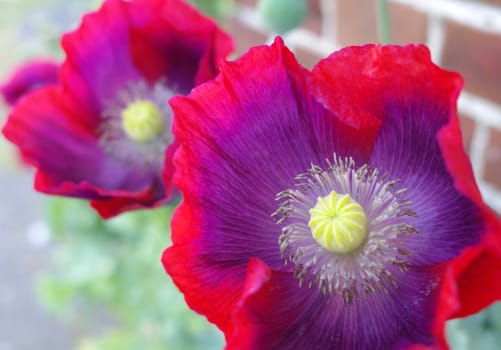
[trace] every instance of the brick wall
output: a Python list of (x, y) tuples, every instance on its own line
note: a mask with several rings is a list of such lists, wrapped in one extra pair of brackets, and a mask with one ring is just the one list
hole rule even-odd
[[(389, 0), (389, 16), (392, 42), (400, 44), (413, 43), (424, 43), (430, 47), (434, 61), (446, 69), (458, 71), (465, 79), (465, 87), (459, 102), (459, 110), (466, 148), (470, 155), (479, 184), (486, 200), (494, 209), (501, 213), (501, 0)], [(376, 0), (308, 0), (309, 6), (308, 16), (301, 26), (286, 35), (287, 44), (294, 50), (300, 62), (308, 68), (339, 47), (377, 42)], [(227, 29), (236, 37), (238, 54), (245, 52), (249, 47), (269, 41), (269, 36), (255, 8), (256, 0), (238, 0), (235, 15), (227, 22)]]

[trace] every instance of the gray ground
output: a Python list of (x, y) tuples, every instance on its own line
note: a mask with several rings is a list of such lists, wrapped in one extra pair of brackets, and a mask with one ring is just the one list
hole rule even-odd
[[(68, 350), (72, 348), (72, 337), (68, 330), (50, 315), (38, 304), (35, 288), (35, 277), (41, 270), (49, 257), (49, 248), (37, 246), (33, 244), (37, 237), (29, 234), (34, 223), (41, 222), (43, 196), (35, 192), (32, 187), (32, 175), (29, 170), (16, 168), (18, 161), (7, 143), (0, 134), (0, 350)], [(16, 2), (0, 2), (0, 84), (7, 78), (12, 68), (24, 61), (20, 56), (29, 57), (29, 54), (19, 54), (27, 50), (25, 42), (17, 39), (14, 26), (19, 25), (20, 12), (28, 0), (21, 0)], [(8, 109), (0, 102), (0, 129), (3, 125)], [(37, 46), (30, 49), (36, 52)]]
[(38, 349), (63, 350), (72, 349), (71, 333), (53, 318), (38, 304), (35, 289), (35, 282), (34, 278), (42, 268), (49, 255), (49, 248), (36, 246), (37, 237), (44, 238), (33, 234), (33, 225), (41, 219), (43, 197), (32, 189), (32, 175), (29, 171), (23, 170), (6, 169), (0, 166), (0, 340), (0, 350), (33, 350)]

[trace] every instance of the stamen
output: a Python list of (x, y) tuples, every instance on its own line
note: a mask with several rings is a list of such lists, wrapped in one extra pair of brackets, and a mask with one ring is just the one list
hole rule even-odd
[(353, 158), (339, 158), (334, 154), (334, 162), (328, 162), (327, 171), (313, 164), (308, 172), (296, 176), (298, 187), (280, 192), (276, 197), (280, 204), (276, 211), (272, 214), (277, 224), (281, 226), (281, 233), (279, 237), (279, 247), (285, 263), (290, 262), (295, 276), (301, 285), (311, 287), (316, 284), (320, 291), (330, 298), (338, 295), (347, 306), (369, 293), (380, 292), (387, 293), (389, 289), (398, 287), (398, 274), (408, 271), (408, 262), (412, 257), (411, 253), (402, 247), (406, 236), (419, 233), (417, 229), (411, 224), (410, 219), (418, 214), (408, 206), (412, 203), (405, 198), (406, 189), (398, 187), (399, 179), (389, 179), (385, 173), (366, 164), (356, 168)]

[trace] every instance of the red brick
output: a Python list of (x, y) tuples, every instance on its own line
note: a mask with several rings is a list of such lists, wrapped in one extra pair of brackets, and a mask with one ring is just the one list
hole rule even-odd
[(490, 130), (489, 141), (489, 146), (485, 154), (485, 167), (484, 180), (501, 190), (501, 131), (497, 130)]
[(460, 114), (459, 117), (460, 125), (462, 133), (463, 139), (463, 143), (466, 151), (469, 152), (470, 147), (471, 145), (472, 137), (475, 125), (475, 123), (473, 119), (465, 115)]
[(445, 68), (457, 71), (465, 78), (465, 89), (491, 100), (501, 103), (501, 66), (498, 61), (501, 56), (501, 36), (482, 32), (454, 23), (446, 23), (446, 40), (442, 57), (442, 64)]
[(427, 35), (427, 26), (428, 22), (426, 13), (419, 12), (405, 5), (393, 3), (389, 8), (390, 28), (392, 43), (402, 44), (415, 43), (425, 43)]
[(501, 0), (477, 0), (478, 2), (483, 3), (490, 5), (498, 6), (501, 7)]
[(307, 16), (301, 25), (301, 27), (305, 28), (317, 34), (317, 35), (321, 35), (322, 25), (322, 16), (320, 4), (320, 0), (308, 0), (308, 11)]
[(234, 19), (230, 19), (225, 25), (225, 30), (229, 32), (234, 38), (235, 44), (236, 45), (235, 52), (235, 57), (239, 56), (244, 53), (247, 52), (250, 47), (264, 44), (267, 38), (266, 35), (248, 28), (240, 23)]
[(372, 42), (376, 42), (378, 39), (377, 34), (376, 13), (374, 5), (376, 1), (370, 0), (338, 0), (338, 22), (332, 24), (337, 26), (338, 40), (341, 45), (361, 45)]
[[(375, 42), (379, 42), (378, 33), (376, 1), (371, 0), (340, 0), (338, 4), (338, 28), (339, 42), (343, 45), (358, 45)], [(414, 43), (422, 43), (426, 41), (427, 17), (424, 13), (418, 12), (405, 5), (390, 3), (389, 9), (390, 31), (392, 42), (401, 44)]]
[(298, 48), (295, 50), (295, 54), (300, 64), (304, 66), (305, 68), (310, 69), (317, 64), (322, 57), (318, 55), (312, 53), (308, 50), (302, 49), (303, 48)]
[(307, 0), (308, 6), (310, 10), (310, 11), (321, 14), (321, 1), (323, 0)]

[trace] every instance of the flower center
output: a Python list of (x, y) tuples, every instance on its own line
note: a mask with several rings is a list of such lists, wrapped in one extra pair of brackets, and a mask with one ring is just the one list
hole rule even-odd
[(398, 288), (399, 277), (407, 271), (412, 260), (412, 252), (408, 250), (412, 245), (413, 238), (408, 237), (419, 233), (413, 225), (413, 218), (418, 214), (409, 206), (411, 202), (405, 198), (406, 192), (405, 188), (399, 188), (399, 179), (391, 179), (381, 170), (365, 164), (357, 166), (352, 158), (339, 158), (334, 153), (334, 162), (326, 161), (328, 165), (325, 169), (314, 164), (307, 172), (296, 176), (296, 186), (278, 193), (276, 197), (279, 202), (277, 210), (272, 214), (280, 228), (279, 243), (280, 252), (284, 260), (284, 269), (288, 265), (301, 285), (305, 285), (310, 288), (315, 285), (328, 298), (342, 298), (346, 306), (371, 293), (386, 293), (393, 288)]
[(152, 102), (148, 100), (138, 100), (131, 103), (121, 111), (122, 121), (122, 127), (126, 135), (131, 139), (137, 142), (147, 143), (159, 136), (164, 131), (164, 119), (158, 107)]
[(325, 197), (319, 197), (315, 206), (309, 210), (310, 215), (310, 219), (308, 224), (314, 238), (318, 243), (331, 252), (344, 254), (352, 252), (360, 246), (365, 239), (367, 234), (367, 218), (363, 209), (360, 205), (347, 194), (343, 195), (333, 191)]
[(137, 170), (144, 174), (159, 176), (164, 165), (165, 154), (166, 150), (173, 140), (173, 136), (170, 131), (172, 123), (172, 112), (168, 102), (177, 92), (171, 88), (161, 79), (153, 85), (142, 80), (128, 82), (122, 89), (116, 91), (111, 98), (102, 100), (101, 122), (97, 130), (99, 134), (99, 145), (108, 156), (119, 162)]

